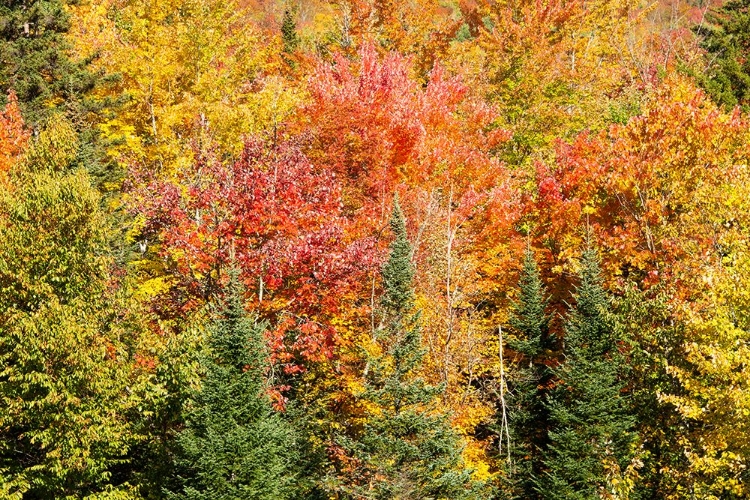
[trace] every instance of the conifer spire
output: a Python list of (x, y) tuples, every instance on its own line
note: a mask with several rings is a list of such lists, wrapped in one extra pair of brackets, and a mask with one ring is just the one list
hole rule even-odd
[(510, 461), (507, 465), (508, 472), (506, 482), (510, 497), (529, 500), (540, 498), (535, 486), (536, 479), (543, 469), (543, 455), (547, 440), (548, 414), (544, 406), (547, 391), (546, 384), (551, 375), (545, 363), (547, 357), (544, 353), (554, 345), (549, 330), (550, 317), (546, 310), (548, 302), (538, 266), (531, 248), (527, 248), (518, 284), (519, 297), (512, 305), (509, 323), (515, 338), (507, 342), (508, 346), (522, 355), (519, 365), (512, 372), (509, 382), (511, 391), (508, 400), (508, 433), (511, 444)]
[(177, 477), (178, 491), (167, 494), (169, 498), (204, 500), (218, 498), (247, 498), (275, 500), (295, 497), (296, 463), (299, 454), (296, 433), (280, 414), (274, 411), (265, 390), (265, 376), (268, 358), (263, 333), (266, 326), (249, 317), (243, 305), (244, 290), (236, 271), (232, 269), (225, 299), (218, 305), (215, 319), (210, 327), (208, 342), (209, 352), (203, 359), (206, 375), (201, 388), (195, 395), (192, 410), (187, 414), (186, 427), (178, 437)]
[(281, 29), (283, 45), (283, 49), (285, 53), (290, 54), (294, 52), (299, 46), (299, 37), (296, 30), (296, 24), (290, 11), (286, 10), (283, 15)]
[(378, 408), (366, 416), (364, 428), (358, 436), (344, 440), (344, 445), (358, 464), (358, 473), (362, 481), (351, 489), (357, 498), (385, 499), (418, 497), (425, 498), (475, 499), (487, 498), (479, 492), (480, 486), (472, 481), (470, 472), (462, 462), (460, 438), (452, 428), (445, 414), (437, 410), (436, 397), (444, 388), (430, 385), (419, 375), (425, 352), (421, 345), (418, 311), (414, 310), (414, 292), (412, 285), (414, 270), (410, 260), (411, 247), (408, 241), (404, 216), (396, 198), (390, 224), (395, 237), (391, 244), (389, 257), (382, 270), (384, 293), (381, 303), (383, 324), (376, 338), (378, 345), (375, 354), (368, 354), (370, 369), (365, 378), (365, 391), (361, 397), (369, 408)]
[(588, 244), (581, 258), (580, 282), (574, 295), (575, 303), (566, 320), (565, 333), (564, 361), (552, 371), (557, 379), (555, 388), (550, 395), (546, 406), (550, 414), (549, 448), (545, 459), (546, 471), (538, 483), (538, 491), (547, 499), (598, 498), (601, 491), (610, 489), (611, 479), (626, 469), (632, 457), (632, 444), (637, 437), (633, 431), (634, 421), (622, 392), (625, 361), (619, 352), (615, 336), (616, 326), (611, 313), (609, 297), (604, 288), (597, 251)]
[(411, 247), (407, 235), (405, 218), (400, 206), (397, 195), (394, 201), (392, 215), (390, 221), (390, 227), (395, 238), (390, 247), (389, 257), (382, 270), (384, 289), (384, 295), (382, 301), (383, 308), (389, 313), (402, 314), (413, 307), (414, 296), (412, 286), (414, 271), (411, 261)]
[(548, 301), (545, 296), (544, 285), (541, 279), (539, 269), (531, 249), (526, 249), (523, 266), (518, 285), (519, 295), (518, 299), (513, 305), (509, 323), (519, 336), (517, 340), (509, 343), (512, 347), (530, 358), (538, 356), (545, 348), (549, 348), (549, 322), (550, 318), (546, 311)]

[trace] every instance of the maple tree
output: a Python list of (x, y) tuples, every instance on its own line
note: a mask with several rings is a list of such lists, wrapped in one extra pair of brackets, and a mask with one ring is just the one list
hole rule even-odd
[[(394, 190), (399, 192), (410, 229), (415, 233), (416, 285), (417, 300), (425, 318), (424, 335), (429, 351), (425, 361), (432, 382), (448, 384), (445, 398), (456, 413), (454, 420), (469, 432), (493, 413), (479, 392), (466, 383), (466, 375), (480, 371), (484, 356), (481, 350), (488, 333), (475, 306), (488, 298), (488, 291), (497, 285), (492, 283), (513, 260), (507, 244), (520, 208), (512, 175), (490, 152), (509, 138), (508, 132), (491, 126), (497, 110), (476, 98), (459, 77), (452, 77), (438, 64), (434, 67), (424, 88), (409, 77), (409, 60), (396, 54), (380, 56), (372, 46), (364, 46), (355, 62), (339, 57), (335, 65), (321, 62), (309, 86), (311, 103), (303, 108), (299, 123), (291, 125), (292, 130), (303, 125), (312, 138), (304, 151), (317, 168), (335, 172), (341, 184), (345, 211), (354, 215), (353, 232), (379, 235), (388, 215), (385, 208)], [(488, 472), (482, 457), (484, 445), (469, 444), (468, 452), (477, 456), (476, 466)], [(354, 343), (361, 342), (361, 333), (354, 336)]]
[(714, 245), (723, 233), (731, 234), (734, 209), (732, 205), (738, 203), (736, 181), (743, 175), (741, 165), (745, 149), (742, 137), (748, 132), (740, 114), (721, 114), (705, 95), (682, 80), (655, 92), (653, 99), (640, 116), (623, 126), (615, 126), (597, 135), (583, 134), (570, 144), (559, 143), (555, 170), (538, 163), (536, 176), (539, 195), (532, 203), (531, 213), (538, 214), (538, 230), (553, 238), (546, 247), (559, 275), (567, 267), (575, 247), (582, 239), (578, 226), (587, 219), (602, 243), (604, 266), (615, 276), (628, 277), (652, 283), (663, 280), (682, 284), (684, 293), (698, 292), (697, 274), (688, 270), (702, 267), (701, 260), (716, 249)]
[(251, 308), (273, 322), (277, 329), (273, 335), (274, 357), (290, 370), (296, 370), (293, 360), (321, 361), (332, 356), (337, 334), (330, 324), (332, 315), (340, 309), (344, 298), (357, 291), (357, 278), (367, 272), (373, 261), (367, 254), (371, 244), (367, 239), (350, 240), (346, 230), (349, 224), (342, 211), (341, 196), (334, 174), (317, 171), (292, 142), (269, 147), (259, 140), (250, 140), (236, 162), (224, 163), (209, 151), (199, 157), (192, 168), (182, 170), (178, 181), (153, 181), (137, 192), (133, 209), (143, 219), (137, 237), (157, 245), (156, 250), (168, 261), (164, 274), (153, 277), (166, 288), (159, 295), (166, 315), (189, 311), (218, 293), (229, 261), (234, 259), (253, 298)]

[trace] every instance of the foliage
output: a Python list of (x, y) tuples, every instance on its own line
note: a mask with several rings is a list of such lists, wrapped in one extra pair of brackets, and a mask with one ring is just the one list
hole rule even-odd
[(536, 483), (542, 475), (544, 453), (548, 444), (547, 433), (549, 425), (549, 415), (545, 405), (547, 389), (552, 378), (548, 365), (551, 351), (555, 348), (555, 340), (550, 330), (550, 316), (547, 311), (548, 299), (533, 252), (529, 247), (526, 252), (518, 285), (519, 295), (511, 311), (509, 322), (515, 338), (507, 341), (508, 346), (515, 351), (520, 359), (514, 367), (507, 411), (507, 428), (503, 428), (502, 414), (498, 416), (499, 424), (495, 425), (501, 450), (504, 440), (506, 448), (510, 447), (506, 474), (510, 497), (537, 498)]
[(11, 91), (8, 96), (8, 102), (0, 116), (0, 144), (2, 144), (2, 150), (0, 150), (0, 171), (3, 176), (4, 182), (7, 182), (7, 175), (13, 165), (24, 150), (30, 134), (26, 128), (23, 120), (15, 93)]
[(75, 136), (70, 125), (62, 121), (43, 131), (31, 144), (24, 162), (12, 169), (9, 184), (3, 186), (0, 196), (0, 234), (2, 259), (0, 266), (1, 321), (0, 326), (0, 396), (3, 408), (0, 415), (0, 490), (12, 498), (70, 498), (119, 490), (125, 494), (131, 488), (112, 474), (116, 468), (126, 462), (128, 449), (138, 438), (125, 416), (137, 402), (142, 389), (139, 371), (134, 370), (132, 354), (137, 342), (128, 329), (127, 311), (109, 284), (105, 218), (99, 209), (99, 196), (84, 170), (74, 167), (74, 155), (54, 148), (58, 143), (75, 148)]
[(66, 36), (72, 26), (66, 0), (15, 1), (2, 3), (0, 10), (2, 25), (0, 33), (0, 59), (3, 63), (0, 72), (0, 87), (4, 96), (12, 89), (16, 94), (25, 118), (30, 127), (38, 129), (49, 116), (62, 112), (75, 122), (91, 120), (87, 114), (93, 103), (85, 96), (97, 85), (98, 75), (89, 68), (87, 61), (72, 59), (67, 52), (70, 46)]
[(634, 69), (626, 54), (633, 51), (632, 43), (628, 38), (631, 12), (635, 10), (635, 2), (615, 0), (598, 0), (593, 2), (563, 1), (538, 2), (521, 0), (461, 2), (471, 39), (451, 46), (451, 63), (469, 75), (469, 80), (499, 111), (496, 126), (513, 131), (513, 136), (499, 152), (510, 165), (527, 166), (532, 158), (540, 156), (556, 138), (566, 138), (585, 129), (597, 129), (605, 126), (609, 107), (629, 99), (627, 89), (633, 81)]
[(368, 357), (368, 367), (362, 401), (370, 410), (361, 434), (353, 441), (347, 440), (344, 445), (350, 452), (352, 483), (344, 482), (341, 488), (345, 493), (372, 498), (407, 498), (412, 496), (438, 498), (477, 498), (470, 480), (470, 472), (462, 467), (460, 456), (460, 442), (443, 414), (436, 411), (436, 397), (441, 388), (428, 385), (418, 375), (424, 354), (412, 288), (413, 269), (410, 259), (411, 248), (407, 238), (404, 216), (396, 199), (390, 225), (395, 238), (390, 247), (389, 257), (383, 268), (384, 293), (381, 302), (382, 324), (373, 341), (373, 354)]
[(125, 96), (128, 100), (100, 126), (103, 135), (112, 143), (109, 154), (126, 163), (137, 161), (170, 175), (189, 165), (193, 158), (193, 141), (206, 141), (207, 136), (219, 142), (225, 150), (238, 155), (242, 149), (242, 135), (271, 129), (279, 123), (296, 101), (295, 90), (282, 85), (273, 75), (273, 68), (279, 63), (273, 56), (279, 52), (274, 46), (261, 43), (262, 35), (248, 20), (250, 12), (233, 1), (219, 0), (164, 1), (144, 0), (109, 0), (77, 7), (75, 30), (77, 52), (84, 57), (97, 52), (96, 68), (118, 75), (120, 79), (100, 91), (103, 96), (116, 97)]
[(697, 80), (718, 104), (730, 109), (737, 105), (741, 105), (746, 108), (750, 99), (750, 68), (747, 57), (750, 52), (750, 39), (748, 3), (742, 0), (732, 0), (709, 12), (704, 22), (693, 27), (701, 39), (700, 45), (706, 52), (709, 63), (705, 73), (700, 73)]
[(233, 498), (282, 499), (295, 497), (295, 471), (298, 454), (295, 432), (282, 416), (274, 411), (266, 391), (266, 374), (268, 367), (268, 356), (264, 335), (265, 325), (248, 317), (243, 304), (244, 292), (237, 271), (230, 271), (230, 279), (226, 296), (216, 312), (207, 344), (209, 351), (201, 364), (206, 375), (188, 410), (185, 429), (177, 436), (177, 457), (176, 464), (180, 491), (166, 495), (170, 498), (200, 499), (205, 498)]
[(544, 458), (545, 472), (536, 480), (538, 490), (543, 498), (562, 499), (603, 497), (609, 495), (619, 498), (626, 497), (632, 488), (633, 458), (637, 436), (633, 431), (634, 421), (628, 402), (622, 393), (626, 365), (618, 346), (617, 329), (611, 316), (609, 298), (604, 290), (596, 250), (587, 247), (581, 258), (580, 284), (575, 293), (576, 304), (565, 321), (564, 360), (552, 370), (556, 380), (545, 405), (549, 413), (549, 446)]
[[(323, 498), (743, 498), (748, 496), (747, 247), (750, 208), (749, 133), (745, 86), (747, 4), (737, 0), (721, 5), (662, 0), (647, 5), (629, 0), (309, 0), (108, 0), (97, 2), (27, 0), (0, 4), (0, 87), (8, 96), (0, 124), (0, 496), (19, 498), (161, 498), (172, 496), (253, 496)], [(237, 483), (218, 469), (233, 463), (257, 486), (258, 467), (272, 462), (262, 493), (228, 493)], [(232, 352), (248, 362), (248, 370), (231, 368), (215, 355), (231, 336), (257, 346)], [(280, 440), (226, 440), (259, 427)], [(278, 461), (260, 459), (254, 444), (268, 445)], [(599, 242), (598, 257), (580, 251), (590, 239)], [(242, 387), (246, 405), (226, 393)], [(234, 417), (246, 410), (255, 416), (238, 424)]]
[(346, 296), (356, 290), (358, 276), (362, 276), (373, 263), (367, 252), (368, 240), (350, 241), (346, 232), (349, 223), (342, 210), (340, 190), (332, 173), (317, 171), (293, 143), (266, 146), (262, 141), (250, 140), (237, 162), (224, 163), (209, 151), (198, 159), (191, 169), (184, 169), (176, 182), (154, 180), (134, 195), (133, 211), (145, 219), (139, 237), (143, 241), (160, 244), (156, 249), (167, 262), (171, 286), (157, 297), (155, 306), (165, 318), (193, 310), (217, 294), (226, 269), (233, 255), (241, 273), (240, 277), (253, 294), (252, 308), (276, 324), (273, 345), (274, 360), (287, 364), (288, 371), (297, 371), (301, 362), (328, 359), (336, 342), (336, 333), (330, 323), (332, 315), (339, 311)]

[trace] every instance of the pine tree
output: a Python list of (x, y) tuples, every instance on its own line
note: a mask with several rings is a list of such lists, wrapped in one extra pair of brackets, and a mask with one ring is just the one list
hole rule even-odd
[(266, 326), (249, 318), (243, 305), (243, 290), (237, 272), (232, 271), (225, 301), (219, 307), (208, 338), (209, 353), (205, 359), (205, 378), (199, 391), (195, 394), (193, 408), (188, 412), (185, 429), (178, 435), (177, 478), (180, 488), (168, 494), (168, 498), (199, 499), (233, 499), (246, 498), (275, 500), (295, 497), (295, 466), (298, 458), (296, 433), (280, 414), (275, 412), (266, 393), (265, 376), (268, 364), (268, 357), (263, 334)]
[(476, 485), (472, 483), (470, 471), (462, 465), (460, 439), (452, 429), (445, 415), (436, 410), (436, 397), (443, 388), (429, 385), (418, 375), (425, 353), (422, 347), (418, 313), (415, 309), (412, 281), (414, 269), (410, 261), (411, 249), (407, 237), (404, 217), (396, 199), (390, 224), (395, 239), (391, 245), (389, 259), (382, 269), (384, 293), (381, 303), (382, 324), (376, 339), (378, 354), (369, 356), (369, 367), (363, 399), (370, 408), (374, 406), (378, 409), (369, 413), (359, 440), (346, 442), (346, 446), (354, 457), (358, 479), (355, 484), (345, 485), (342, 489), (358, 498), (386, 499), (401, 498), (425, 498), (446, 499), (479, 498)]
[(588, 248), (582, 254), (580, 281), (575, 294), (576, 303), (570, 312), (565, 323), (564, 359), (560, 365), (553, 369), (557, 385), (550, 395), (546, 404), (550, 420), (549, 445), (545, 463), (546, 471), (538, 482), (538, 492), (546, 499), (591, 499), (612, 488), (611, 478), (617, 478), (623, 474), (630, 462), (636, 435), (633, 431), (634, 419), (629, 413), (628, 403), (622, 393), (625, 362), (619, 351), (608, 296), (604, 289), (596, 250)]
[[(509, 322), (515, 338), (507, 342), (509, 347), (523, 356), (521, 362), (512, 375), (508, 405), (508, 429), (510, 436), (511, 462), (507, 475), (511, 497), (527, 499), (539, 498), (535, 486), (535, 480), (541, 474), (543, 454), (546, 443), (548, 413), (544, 405), (545, 393), (544, 389), (551, 376), (545, 362), (545, 356), (554, 346), (554, 340), (549, 331), (550, 318), (546, 311), (547, 303), (544, 286), (532, 251), (527, 249), (518, 286), (519, 296), (512, 309)], [(499, 429), (501, 440), (503, 429)]]
[(718, 104), (731, 108), (739, 104), (746, 108), (750, 101), (750, 0), (730, 0), (717, 9), (709, 12), (704, 22), (693, 29), (701, 38), (701, 46), (707, 53), (710, 63), (706, 71), (695, 75), (698, 81)]

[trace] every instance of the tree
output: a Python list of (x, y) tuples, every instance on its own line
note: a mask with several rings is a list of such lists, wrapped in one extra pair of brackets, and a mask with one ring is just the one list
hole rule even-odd
[(154, 305), (164, 317), (174, 317), (194, 310), (221, 293), (221, 284), (233, 252), (244, 283), (254, 294), (253, 306), (260, 315), (274, 324), (272, 356), (290, 371), (300, 369), (300, 363), (322, 361), (331, 358), (338, 338), (330, 320), (344, 307), (347, 296), (353, 295), (363, 286), (359, 278), (376, 265), (367, 252), (373, 241), (348, 234), (350, 223), (343, 210), (340, 187), (333, 173), (317, 170), (291, 141), (271, 146), (255, 138), (248, 141), (241, 157), (236, 162), (221, 162), (214, 150), (202, 155), (174, 181), (153, 181), (134, 194), (132, 207), (143, 223), (137, 236), (142, 241), (148, 241), (167, 268), (158, 269), (154, 281), (168, 284), (157, 293)]
[[(743, 362), (741, 306), (730, 313), (747, 289), (741, 265), (747, 243), (748, 185), (748, 122), (739, 109), (727, 114), (685, 79), (670, 78), (647, 98), (642, 115), (599, 135), (583, 134), (570, 144), (560, 143), (553, 169), (539, 164), (537, 175), (539, 196), (532, 211), (541, 229), (538, 241), (546, 243), (557, 279), (551, 281), (551, 287), (558, 296), (565, 293), (568, 271), (573, 270), (575, 249), (582, 242), (579, 230), (582, 219), (587, 219), (601, 244), (602, 265), (610, 288), (622, 280), (647, 293), (652, 288), (664, 290), (667, 296), (661, 312), (645, 310), (627, 321), (635, 343), (648, 352), (643, 362), (628, 354), (637, 371), (632, 379), (639, 414), (647, 413), (652, 419), (640, 429), (649, 455), (644, 467), (646, 480), (660, 498), (680, 498), (700, 490), (720, 497), (734, 490), (744, 451), (730, 443), (739, 435), (735, 417), (743, 412), (743, 397), (732, 397), (731, 405), (723, 398), (743, 386), (734, 384), (724, 370)], [(708, 444), (706, 429), (721, 429)], [(643, 308), (643, 299), (633, 298)], [(658, 416), (652, 405), (659, 404)]]
[(93, 103), (85, 96), (96, 86), (100, 76), (90, 70), (85, 60), (77, 61), (70, 58), (68, 54), (70, 47), (66, 37), (71, 25), (70, 16), (66, 9), (67, 0), (13, 0), (0, 5), (0, 17), (3, 21), (0, 31), (0, 90), (4, 96), (11, 88), (17, 95), (25, 118), (30, 127), (38, 129), (50, 115), (63, 112), (79, 126)]
[(0, 175), (3, 179), (3, 182), (7, 182), (7, 175), (12, 166), (18, 159), (25, 148), (27, 142), (30, 134), (26, 127), (21, 115), (16, 94), (11, 90), (8, 95), (8, 101), (4, 109), (0, 114)]
[(676, 78), (655, 89), (648, 99), (641, 115), (599, 134), (583, 133), (570, 143), (558, 142), (554, 165), (537, 164), (536, 180), (539, 195), (530, 208), (543, 235), (538, 241), (553, 241), (550, 258), (558, 264), (551, 269), (560, 277), (551, 287), (558, 288), (557, 283), (567, 285), (566, 274), (573, 271), (577, 249), (583, 244), (579, 226), (587, 219), (601, 246), (600, 254), (606, 274), (641, 282), (647, 287), (661, 281), (675, 284), (675, 298), (686, 299), (702, 290), (706, 283), (698, 270), (710, 265), (725, 251), (714, 242), (735, 231), (745, 209), (744, 187), (747, 174), (743, 166), (747, 160), (748, 123), (741, 113), (722, 113), (705, 94), (685, 79)]
[(748, 9), (750, 3), (746, 0), (732, 0), (707, 13), (706, 20), (692, 29), (701, 37), (700, 45), (705, 50), (710, 61), (707, 70), (696, 75), (701, 86), (709, 93), (716, 103), (730, 109), (738, 104), (746, 108), (750, 100), (750, 13)]
[(219, 306), (209, 332), (208, 343), (209, 351), (202, 363), (206, 373), (200, 389), (195, 395), (192, 408), (188, 411), (185, 428), (177, 438), (178, 449), (176, 462), (179, 490), (167, 494), (171, 498), (200, 499), (232, 499), (236, 498), (271, 499), (295, 498), (295, 467), (299, 457), (296, 433), (280, 414), (274, 411), (267, 393), (266, 374), (268, 367), (268, 353), (264, 337), (265, 325), (249, 318), (243, 304), (244, 290), (240, 282), (238, 271), (232, 270), (226, 296)]
[(631, 78), (631, 61), (622, 55), (635, 45), (626, 35), (630, 15), (636, 4), (629, 0), (599, 0), (587, 2), (553, 0), (543, 3), (526, 0), (462, 1), (464, 15), (475, 38), (466, 42), (454, 44), (452, 58), (461, 64), (478, 90), (497, 106), (499, 113), (497, 125), (513, 132), (512, 138), (501, 151), (502, 157), (512, 165), (529, 166), (557, 139), (585, 129), (596, 129), (606, 126), (609, 109), (629, 93), (622, 91)]
[[(547, 432), (549, 416), (545, 406), (546, 390), (551, 374), (545, 362), (554, 346), (555, 339), (550, 330), (550, 317), (546, 310), (547, 304), (546, 292), (531, 248), (526, 251), (523, 267), (518, 285), (519, 296), (512, 309), (509, 322), (515, 337), (507, 342), (509, 347), (521, 355), (521, 359), (512, 377), (511, 394), (509, 402), (508, 428), (511, 463), (507, 472), (512, 494), (517, 498), (539, 498), (535, 486), (543, 470), (543, 460), (547, 442)], [(500, 440), (505, 438), (500, 425)]]
[(111, 143), (109, 154), (125, 163), (146, 163), (151, 170), (170, 175), (192, 162), (195, 143), (203, 143), (209, 137), (220, 144), (224, 152), (239, 156), (243, 145), (242, 135), (272, 130), (294, 106), (298, 98), (289, 80), (283, 83), (274, 76), (280, 63), (280, 37), (267, 36), (252, 23), (252, 3), (229, 0), (107, 0), (95, 3), (83, 2), (76, 9), (74, 32), (77, 52), (85, 57), (93, 53), (101, 55), (92, 63), (97, 69), (119, 76), (118, 80), (102, 89), (103, 96), (128, 98), (101, 125), (103, 134)]
[(288, 54), (292, 54), (298, 49), (300, 42), (297, 32), (297, 27), (291, 12), (289, 10), (285, 10), (283, 16), (281, 28), (283, 47), (284, 52)]
[(437, 409), (436, 397), (442, 389), (428, 384), (418, 376), (424, 354), (418, 322), (419, 316), (415, 309), (412, 282), (414, 270), (410, 261), (411, 247), (408, 241), (404, 216), (396, 199), (390, 225), (395, 238), (390, 247), (389, 257), (382, 270), (384, 292), (381, 301), (382, 326), (376, 334), (368, 362), (362, 403), (369, 408), (361, 434), (354, 440), (344, 440), (345, 444), (352, 456), (352, 478), (340, 487), (343, 492), (372, 499), (409, 498), (437, 498), (444, 499), (477, 498), (470, 472), (462, 464), (460, 441), (444, 414)]
[(76, 135), (70, 124), (59, 118), (30, 144), (24, 160), (12, 168), (8, 185), (0, 186), (0, 386), (0, 492), (4, 498), (72, 498), (117, 490), (124, 494), (132, 487), (114, 472), (127, 461), (127, 453), (136, 439), (128, 416), (140, 394), (143, 381), (133, 369), (133, 333), (127, 326), (127, 312), (117, 299), (117, 288), (109, 273), (111, 261), (107, 251), (107, 225), (100, 207), (100, 197), (82, 165), (76, 165), (77, 151)]
[(626, 480), (632, 471), (631, 461), (637, 436), (633, 431), (634, 419), (629, 413), (628, 402), (622, 394), (625, 361), (618, 348), (617, 331), (611, 315), (608, 296), (604, 289), (596, 251), (589, 246), (583, 253), (581, 259), (580, 282), (575, 294), (576, 303), (565, 322), (564, 360), (552, 370), (556, 378), (556, 387), (550, 392), (546, 405), (550, 420), (549, 445), (544, 461), (545, 472), (538, 480), (537, 490), (545, 499), (587, 499), (599, 497), (608, 491), (618, 496), (628, 493), (632, 485)]
[[(355, 217), (354, 227), (357, 236), (378, 235), (390, 215), (390, 200), (399, 184), (402, 207), (416, 227), (413, 252), (416, 272), (413, 284), (422, 314), (422, 338), (427, 349), (422, 372), (429, 382), (445, 384), (442, 404), (451, 410), (452, 422), (462, 435), (469, 436), (465, 457), (487, 479), (493, 469), (486, 457), (486, 444), (473, 439), (475, 429), (494, 414), (493, 406), (475, 380), (486, 370), (484, 347), (496, 337), (484, 321), (489, 302), (497, 300), (496, 289), (504, 289), (512, 274), (504, 271), (514, 264), (515, 252), (508, 249), (520, 203), (512, 173), (491, 154), (510, 134), (494, 126), (497, 111), (474, 96), (473, 89), (435, 63), (425, 86), (410, 76), (410, 60), (395, 53), (380, 55), (374, 45), (364, 45), (359, 58), (351, 60), (338, 56), (334, 64), (321, 61), (311, 82), (311, 103), (303, 109), (304, 118), (291, 126), (313, 136), (305, 151), (309, 159), (320, 169), (334, 172), (341, 185), (345, 211)], [(358, 329), (363, 344), (366, 330)]]

